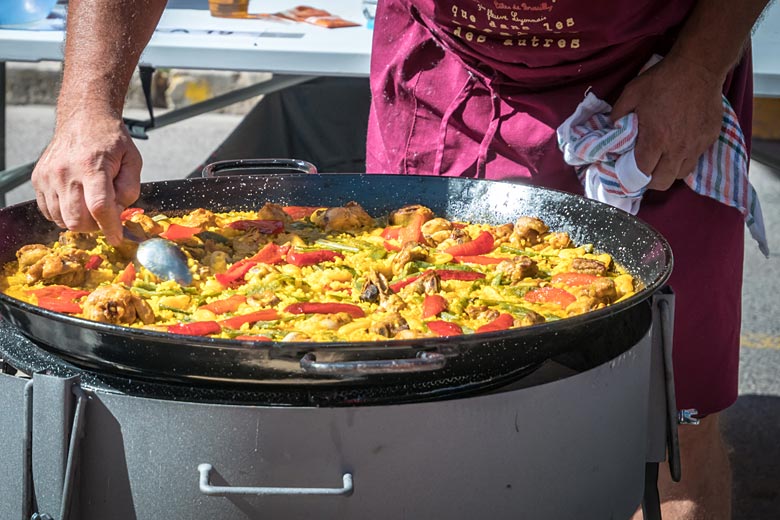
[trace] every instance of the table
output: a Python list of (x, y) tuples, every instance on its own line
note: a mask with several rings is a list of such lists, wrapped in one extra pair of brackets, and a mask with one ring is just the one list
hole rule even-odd
[[(210, 17), (206, 0), (170, 0), (154, 34), (139, 61), (143, 77), (156, 68), (173, 68), (272, 72), (271, 80), (233, 91), (202, 102), (141, 121), (126, 121), (133, 137), (146, 138), (147, 131), (164, 126), (262, 94), (268, 94), (317, 77), (332, 76), (367, 77), (369, 71), (372, 31), (367, 28), (361, 0), (342, 0), (320, 4), (332, 13), (363, 25), (356, 27), (329, 29), (309, 24), (261, 20), (237, 20)], [(0, 28), (0, 154), (0, 206), (4, 205), (5, 193), (28, 180), (34, 164), (28, 164), (5, 171), (5, 61), (61, 61), (65, 12), (63, 6), (58, 6), (48, 20), (11, 28)], [(250, 12), (277, 12), (301, 4), (300, 0), (261, 0), (250, 4)]]

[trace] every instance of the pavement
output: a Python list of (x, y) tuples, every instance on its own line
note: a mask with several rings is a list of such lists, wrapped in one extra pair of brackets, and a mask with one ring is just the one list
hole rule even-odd
[[(775, 251), (768, 260), (762, 256), (750, 238), (746, 239), (744, 272), (742, 342), (739, 399), (724, 415), (724, 427), (731, 454), (734, 474), (735, 520), (780, 519), (780, 318), (780, 307), (777, 297), (780, 292), (780, 165), (780, 160), (772, 161), (772, 157), (780, 158), (780, 145), (762, 146), (762, 157), (769, 156), (771, 166), (755, 161), (751, 164), (751, 179), (761, 199), (770, 245)], [(242, 116), (233, 114), (207, 114), (152, 132), (148, 141), (136, 141), (144, 159), (142, 182), (183, 177), (199, 165), (240, 122)], [(36, 105), (16, 106), (7, 107), (7, 167), (13, 167), (36, 159), (50, 138), (54, 120), (53, 107)], [(11, 204), (34, 198), (29, 183), (9, 192), (7, 200)], [(139, 118), (145, 117), (143, 111), (127, 114)]]

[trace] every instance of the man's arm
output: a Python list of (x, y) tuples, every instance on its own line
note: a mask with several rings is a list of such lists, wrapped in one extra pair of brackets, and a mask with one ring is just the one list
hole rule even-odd
[(56, 125), (52, 140), (36, 165), (32, 179), (40, 209), (45, 216), (60, 226), (79, 231), (103, 230), (110, 242), (117, 243), (121, 240), (120, 211), (138, 198), (140, 187), (141, 158), (122, 122), (122, 110), (129, 81), (143, 49), (148, 42), (165, 6), (166, 0), (71, 0), (69, 4), (62, 86), (58, 100)]
[(667, 190), (676, 179), (684, 178), (693, 171), (700, 156), (717, 139), (721, 125), (722, 108), (721, 93), (726, 76), (741, 57), (752, 27), (768, 2), (764, 0), (746, 0), (738, 3), (728, 0), (700, 0), (687, 19), (673, 47), (663, 60), (628, 84), (614, 106), (612, 117), (614, 121), (632, 111), (638, 115), (639, 130), (635, 152), (638, 166), (644, 172), (652, 176), (649, 188)]

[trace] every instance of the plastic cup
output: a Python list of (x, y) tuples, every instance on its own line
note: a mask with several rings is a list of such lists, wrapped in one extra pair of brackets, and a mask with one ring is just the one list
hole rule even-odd
[(209, 7), (211, 15), (216, 17), (231, 18), (243, 18), (247, 17), (248, 13), (249, 0), (209, 0)]

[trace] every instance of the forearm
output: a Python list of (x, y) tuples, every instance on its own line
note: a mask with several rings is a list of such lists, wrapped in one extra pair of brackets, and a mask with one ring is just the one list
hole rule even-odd
[(117, 117), (121, 115), (128, 84), (141, 53), (151, 36), (165, 6), (167, 0), (71, 0), (69, 4), (62, 86), (58, 103), (58, 124), (86, 106), (96, 110), (103, 110)]
[(769, 0), (699, 0), (684, 25), (674, 46), (668, 55), (696, 64), (703, 69), (703, 73), (711, 75), (713, 80), (722, 83), (728, 72), (739, 60), (753, 25), (767, 4)]

